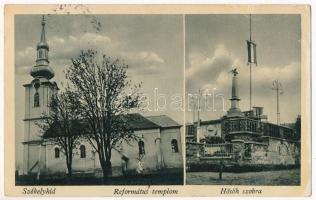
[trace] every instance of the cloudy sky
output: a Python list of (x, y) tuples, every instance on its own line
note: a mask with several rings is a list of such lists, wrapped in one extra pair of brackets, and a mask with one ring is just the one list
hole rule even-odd
[[(204, 90), (215, 91), (215, 94), (220, 94), (224, 96), (226, 100), (225, 105), (228, 110), (230, 105), (229, 99), (231, 95), (231, 75), (229, 72), (233, 66), (239, 68), (239, 95), (241, 99), (240, 106), (243, 111), (249, 109), (249, 68), (247, 62), (246, 40), (249, 39), (249, 15), (186, 15), (186, 21), (185, 25), (186, 33), (186, 93), (196, 93), (199, 89)], [(278, 79), (283, 85), (284, 94), (280, 98), (280, 102), (281, 122), (293, 122), (300, 111), (300, 40), (301, 36), (300, 31), (300, 15), (252, 15), (252, 38), (257, 44), (257, 54), (258, 66), (252, 67), (253, 83), (253, 94), (252, 98), (253, 105), (264, 107), (264, 113), (268, 115), (268, 121), (276, 122), (276, 93), (271, 89), (273, 80)], [(217, 111), (202, 111), (201, 116), (202, 119), (215, 119), (221, 117), (226, 113), (221, 110), (222, 100), (215, 99), (215, 106), (211, 105)], [(192, 121), (192, 113), (187, 112), (187, 121)]]
[[(129, 78), (135, 83), (143, 82), (141, 92), (149, 98), (146, 104), (151, 111), (144, 112), (143, 115), (153, 115), (166, 114), (182, 124), (183, 120), (183, 112), (174, 110), (168, 109), (172, 95), (177, 94), (181, 95), (184, 90), (184, 59), (183, 50), (184, 46), (183, 31), (183, 15), (99, 15), (95, 16), (83, 15), (52, 15), (46, 17), (46, 36), (50, 49), (49, 55), (50, 65), (55, 72), (55, 76), (52, 80), (56, 81), (59, 86), (66, 81), (63, 71), (70, 65), (70, 59), (76, 57), (81, 50), (90, 48), (95, 49), (112, 57), (116, 57), (121, 59), (131, 67), (128, 69)], [(29, 73), (32, 66), (34, 66), (36, 58), (36, 46), (40, 39), (41, 29), (41, 15), (17, 15), (15, 19), (15, 70), (16, 78), (15, 83), (16, 134), (23, 134), (24, 101), (25, 95), (23, 84), (32, 82), (32, 78)], [(154, 96), (165, 95), (167, 107), (156, 107)], [(101, 25), (100, 31), (96, 29), (98, 21)], [(165, 103), (161, 98), (159, 106)]]

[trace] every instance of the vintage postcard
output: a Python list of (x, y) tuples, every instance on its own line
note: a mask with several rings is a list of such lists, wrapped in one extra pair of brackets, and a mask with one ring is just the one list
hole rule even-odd
[(5, 148), (5, 193), (9, 196), (114, 196), (118, 197), (143, 196), (307, 196), (311, 194), (310, 64), (310, 7), (303, 5), (247, 5), (241, 6), (201, 5), (5, 5), (5, 103), (6, 107)]

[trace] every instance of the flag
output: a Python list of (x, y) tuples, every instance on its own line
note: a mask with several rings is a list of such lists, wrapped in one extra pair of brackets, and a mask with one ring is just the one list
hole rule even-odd
[(257, 65), (256, 50), (256, 44), (252, 41), (247, 40), (247, 44), (248, 58), (248, 63), (253, 63)]

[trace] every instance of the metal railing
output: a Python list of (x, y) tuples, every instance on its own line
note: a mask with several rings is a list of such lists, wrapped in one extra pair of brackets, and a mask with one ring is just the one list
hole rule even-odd
[(257, 133), (261, 133), (262, 131), (262, 123), (258, 120), (247, 118), (239, 118), (235, 119), (227, 119), (223, 121), (223, 128), (225, 133), (229, 133), (245, 131), (250, 132)]
[(279, 125), (266, 122), (262, 122), (259, 120), (248, 118), (237, 118), (233, 119), (227, 119), (223, 120), (222, 129), (224, 134), (229, 135), (227, 134), (232, 134), (240, 132), (249, 132), (266, 136), (289, 139), (295, 139), (295, 133), (294, 129), (288, 127), (282, 126)]

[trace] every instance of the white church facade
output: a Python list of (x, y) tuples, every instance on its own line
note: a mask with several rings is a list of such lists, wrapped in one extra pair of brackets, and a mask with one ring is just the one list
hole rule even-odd
[[(30, 83), (23, 85), (25, 88), (25, 115), (24, 119), (23, 152), (22, 168), (19, 168), (19, 174), (30, 174), (35, 173), (39, 174), (48, 173), (65, 173), (67, 169), (65, 158), (61, 148), (43, 136), (40, 129), (36, 124), (41, 119), (42, 113), (48, 111), (48, 104), (52, 95), (58, 92), (58, 88), (57, 83), (51, 80), (54, 76), (54, 72), (50, 66), (48, 57), (49, 47), (45, 35), (45, 22), (43, 18), (42, 25), (41, 38), (37, 46), (37, 54), (36, 65), (33, 66), (30, 73), (33, 79)], [(118, 148), (112, 150), (111, 160), (112, 164), (113, 176), (120, 175), (124, 172), (136, 173), (139, 168), (140, 160), (142, 164), (142, 173), (151, 173), (152, 171), (169, 168), (182, 170), (183, 166), (182, 139), (180, 130), (182, 126), (168, 116), (164, 115), (146, 117), (138, 114), (130, 114), (133, 119), (130, 124), (133, 129), (133, 133), (140, 138), (129, 144), (124, 143)], [(97, 154), (89, 142), (82, 138), (74, 154), (72, 167), (74, 172), (81, 172), (86, 173), (99, 171), (101, 168)]]

